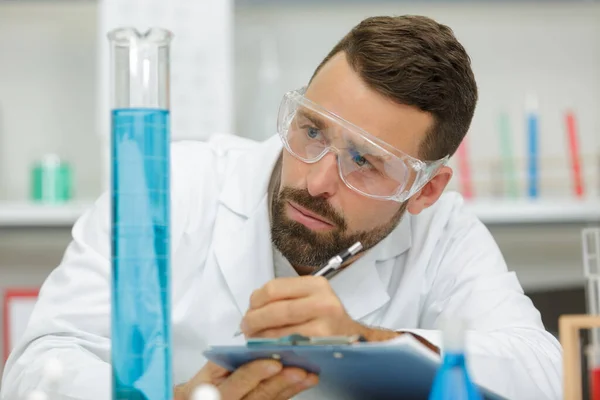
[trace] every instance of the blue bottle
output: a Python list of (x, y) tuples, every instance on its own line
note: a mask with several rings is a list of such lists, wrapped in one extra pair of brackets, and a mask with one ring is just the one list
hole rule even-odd
[(443, 361), (436, 374), (428, 400), (482, 400), (482, 396), (477, 386), (473, 383), (467, 370), (465, 352), (465, 331), (462, 323), (453, 321), (445, 326), (443, 339), (444, 343)]

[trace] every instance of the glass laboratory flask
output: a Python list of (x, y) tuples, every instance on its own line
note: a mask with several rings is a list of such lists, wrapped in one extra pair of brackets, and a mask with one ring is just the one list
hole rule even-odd
[(111, 238), (112, 264), (111, 333), (112, 391), (114, 400), (164, 400), (172, 398), (170, 314), (170, 182), (169, 57), (172, 35), (169, 31), (153, 28), (143, 34), (130, 27), (111, 31), (108, 35), (111, 53)]

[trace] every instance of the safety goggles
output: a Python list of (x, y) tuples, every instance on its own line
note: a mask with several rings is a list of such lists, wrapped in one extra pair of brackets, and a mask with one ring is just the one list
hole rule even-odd
[(278, 132), (287, 151), (296, 158), (306, 163), (316, 163), (331, 151), (336, 155), (340, 178), (351, 189), (365, 196), (377, 199), (404, 202), (422, 188), (448, 160), (448, 156), (436, 161), (423, 162), (397, 149), (308, 99), (304, 96), (305, 88), (285, 93), (279, 110), (278, 121)]

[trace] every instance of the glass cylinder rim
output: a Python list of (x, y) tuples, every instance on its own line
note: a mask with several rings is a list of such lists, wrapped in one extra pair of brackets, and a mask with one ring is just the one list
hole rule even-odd
[(159, 46), (165, 46), (169, 44), (174, 36), (172, 32), (164, 28), (152, 27), (144, 32), (141, 32), (133, 27), (119, 27), (108, 32), (107, 37), (114, 45), (127, 47), (133, 45), (131, 44), (137, 41), (144, 41)]

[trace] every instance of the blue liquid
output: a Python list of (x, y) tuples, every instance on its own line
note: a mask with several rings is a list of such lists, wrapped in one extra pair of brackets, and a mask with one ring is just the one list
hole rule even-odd
[(172, 398), (172, 388), (170, 342), (170, 263), (169, 124), (169, 111), (153, 109), (117, 109), (112, 111), (112, 258), (112, 339), (113, 400), (164, 400)]
[(443, 362), (436, 374), (430, 395), (428, 400), (481, 400), (482, 397), (477, 388), (471, 380), (467, 371), (464, 354), (460, 353), (448, 353), (444, 355)]
[(530, 198), (537, 198), (539, 194), (538, 169), (539, 171), (538, 160), (539, 151), (538, 146), (539, 137), (538, 128), (538, 120), (536, 114), (529, 114), (527, 118), (528, 134), (528, 151), (529, 155), (528, 164), (528, 192)]

